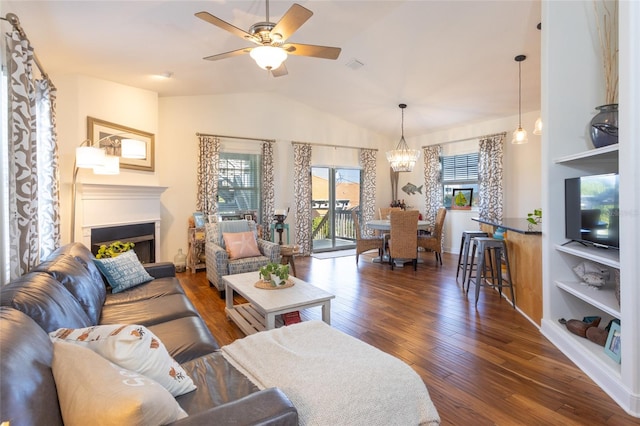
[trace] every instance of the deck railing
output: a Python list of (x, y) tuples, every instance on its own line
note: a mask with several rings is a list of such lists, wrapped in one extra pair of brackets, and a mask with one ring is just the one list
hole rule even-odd
[[(356, 238), (354, 224), (350, 210), (334, 210), (335, 217), (335, 221), (334, 225), (336, 238), (346, 239), (355, 241)], [(330, 210), (326, 210), (326, 212), (319, 221), (316, 219), (312, 232), (312, 239), (315, 240), (329, 238), (329, 218)]]

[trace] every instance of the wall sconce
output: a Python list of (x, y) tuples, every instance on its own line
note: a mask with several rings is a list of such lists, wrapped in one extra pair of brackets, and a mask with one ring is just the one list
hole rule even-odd
[[(103, 175), (115, 175), (119, 174), (119, 157), (114, 155), (107, 155), (105, 148), (98, 148), (101, 142), (108, 140), (119, 134), (103, 137), (94, 144), (88, 139), (83, 141), (76, 149), (72, 182), (72, 199), (71, 222), (71, 242), (75, 242), (75, 217), (77, 193), (77, 176), (80, 168), (92, 168), (94, 174)], [(120, 146), (121, 150), (121, 156), (124, 158), (145, 158), (145, 142), (133, 139), (124, 139), (120, 140), (111, 141), (110, 147)]]

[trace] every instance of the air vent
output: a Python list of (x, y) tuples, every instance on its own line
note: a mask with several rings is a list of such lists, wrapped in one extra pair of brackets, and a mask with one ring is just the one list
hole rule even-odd
[(347, 63), (346, 66), (351, 69), (353, 70), (357, 70), (364, 66), (364, 63), (361, 62), (356, 59), (353, 59)]

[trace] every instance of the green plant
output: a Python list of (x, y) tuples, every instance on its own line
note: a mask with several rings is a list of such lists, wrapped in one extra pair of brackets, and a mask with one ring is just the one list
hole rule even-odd
[(289, 275), (289, 265), (283, 265), (276, 263), (271, 262), (264, 266), (260, 268), (259, 273), (260, 277), (264, 280), (270, 282), (272, 286), (279, 285), (274, 278), (274, 276), (279, 278), (279, 280), (283, 282), (287, 280)]
[(115, 257), (122, 253), (132, 249), (136, 245), (132, 242), (128, 242), (116, 241), (108, 245), (101, 245), (96, 255), (97, 260), (98, 259)]
[(533, 213), (528, 213), (527, 216), (527, 221), (532, 224), (540, 224), (542, 219), (542, 210), (540, 209), (534, 209)]

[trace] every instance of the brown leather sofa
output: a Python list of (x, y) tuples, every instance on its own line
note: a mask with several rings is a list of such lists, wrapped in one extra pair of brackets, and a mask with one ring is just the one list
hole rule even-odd
[(171, 263), (144, 265), (155, 280), (115, 294), (110, 293), (93, 261), (93, 256), (85, 246), (76, 242), (59, 248), (34, 270), (0, 288), (0, 421), (10, 421), (12, 426), (23, 425), (63, 425), (52, 369), (53, 345), (47, 333), (62, 327), (79, 328), (100, 324), (143, 324), (159, 338), (173, 358), (178, 361), (192, 379), (198, 389), (175, 398), (189, 416), (176, 422), (176, 425), (226, 424), (241, 425), (298, 425), (298, 415), (296, 409), (282, 392), (275, 388), (260, 390), (225, 360), (220, 353), (218, 344), (183, 290)]

